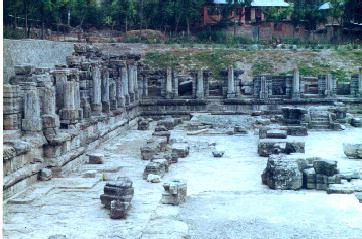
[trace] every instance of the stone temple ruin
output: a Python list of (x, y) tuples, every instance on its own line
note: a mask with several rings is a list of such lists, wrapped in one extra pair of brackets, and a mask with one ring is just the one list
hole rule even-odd
[[(204, 157), (227, 164), (231, 157), (243, 158), (243, 152), (230, 150), (233, 141), (228, 141), (230, 146), (221, 147), (222, 143), (212, 143), (221, 135), (238, 140), (244, 137), (254, 137), (239, 143), (249, 142), (246, 154), (262, 163), (264, 170), (259, 170), (254, 180), (270, 189), (289, 190), (321, 190), (331, 194), (353, 194), (362, 203), (362, 139), (361, 135), (362, 95), (362, 66), (357, 75), (352, 75), (349, 84), (339, 84), (333, 74), (314, 77), (300, 75), (296, 67), (291, 76), (259, 75), (249, 82), (243, 81), (243, 71), (230, 66), (218, 74), (223, 80), (216, 80), (212, 72), (203, 66), (152, 68), (144, 63), (142, 55), (130, 52), (107, 54), (94, 45), (74, 44), (74, 54), (66, 58), (67, 65), (56, 65), (54, 69), (27, 65), (15, 65), (15, 75), (4, 87), (4, 116), (3, 181), (4, 199), (9, 207), (5, 224), (16, 214), (10, 206), (33, 203), (39, 194), (51, 197), (51, 191), (41, 194), (43, 184), (58, 190), (68, 187), (64, 183), (72, 175), (82, 174), (72, 189), (85, 190), (80, 182), (88, 183), (99, 180), (106, 183), (98, 191), (93, 188), (97, 202), (87, 206), (99, 211), (105, 210), (98, 206), (103, 204), (111, 218), (137, 221), (134, 216), (143, 204), (140, 200), (150, 200), (162, 210), (169, 205), (189, 204), (187, 193), (196, 192), (197, 184), (205, 183), (200, 178), (194, 183), (187, 173), (173, 174), (177, 167), (186, 167), (190, 173), (194, 168), (184, 162), (192, 163), (193, 157), (197, 157), (196, 164)], [(110, 161), (113, 156), (106, 152), (93, 152), (128, 130), (137, 129), (137, 140), (142, 141), (137, 149), (132, 148), (136, 143), (131, 140), (123, 143), (125, 150), (129, 147), (133, 155), (119, 157), (138, 157), (137, 170), (127, 169), (134, 161), (126, 160), (129, 165), (123, 165), (123, 161)], [(322, 136), (331, 137), (340, 132), (347, 132), (336, 144), (344, 149), (336, 156), (317, 155), (318, 150), (308, 141), (310, 137)], [(182, 225), (172, 229), (172, 225), (179, 223), (175, 218), (168, 229), (162, 226), (167, 220), (156, 213), (142, 231), (143, 238), (152, 238), (155, 229), (166, 238), (170, 229), (177, 234), (174, 238), (185, 238), (186, 233)], [(13, 234), (14, 230), (5, 225), (5, 234), (10, 238), (25, 238), (23, 233)], [(146, 194), (138, 190), (145, 186), (148, 190), (162, 182), (163, 187)], [(353, 162), (352, 169), (347, 172), (343, 170), (346, 163)], [(348, 132), (357, 132), (355, 137), (343, 139)], [(221, 180), (229, 176), (226, 172), (217, 176)], [(124, 238), (136, 238), (129, 235)]]

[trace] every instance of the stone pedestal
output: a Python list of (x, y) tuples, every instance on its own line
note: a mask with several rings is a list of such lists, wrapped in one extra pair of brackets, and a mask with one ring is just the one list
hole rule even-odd
[(228, 77), (227, 94), (227, 98), (235, 98), (236, 96), (235, 88), (234, 73), (233, 66), (229, 66), (228, 69)]
[(165, 191), (162, 195), (161, 203), (166, 204), (170, 204), (176, 206), (186, 201), (187, 193), (187, 185), (185, 181), (181, 180), (172, 180), (172, 181), (163, 185)]

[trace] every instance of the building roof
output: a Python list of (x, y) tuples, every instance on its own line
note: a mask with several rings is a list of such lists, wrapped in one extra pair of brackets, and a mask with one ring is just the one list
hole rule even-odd
[[(226, 4), (229, 2), (226, 0), (213, 0), (213, 3), (216, 4)], [(237, 2), (242, 3), (245, 1), (243, 0), (237, 0)], [(236, 0), (232, 1), (234, 2)]]
[(329, 3), (331, 2), (327, 2), (323, 4), (319, 7), (319, 10), (327, 10), (332, 8), (331, 4)]
[(254, 0), (251, 2), (251, 6), (256, 7), (287, 7), (290, 5), (287, 3), (283, 1), (285, 0)]

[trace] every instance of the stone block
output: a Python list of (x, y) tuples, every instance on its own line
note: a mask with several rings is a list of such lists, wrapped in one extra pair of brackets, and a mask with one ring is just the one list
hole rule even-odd
[(143, 177), (144, 180), (147, 180), (149, 174), (160, 175), (158, 176), (163, 177), (166, 171), (165, 166), (159, 163), (155, 162), (151, 162), (147, 164), (144, 170)]
[(100, 196), (101, 202), (105, 206), (106, 210), (111, 208), (111, 203), (114, 199), (115, 200), (119, 202), (125, 202), (130, 203), (133, 197), (134, 193), (134, 188), (132, 187), (133, 183), (128, 177), (118, 177), (117, 179), (106, 183), (104, 187), (104, 192), (105, 193)]
[(298, 142), (292, 141), (294, 142), (286, 142), (285, 151), (283, 151), (287, 154), (296, 153), (305, 153), (305, 142)]
[(110, 218), (113, 219), (121, 219), (126, 217), (129, 210), (130, 210), (131, 205), (132, 204), (128, 202), (124, 202), (116, 200), (112, 200), (110, 206)]
[(35, 118), (30, 118), (22, 119), (22, 130), (27, 131), (34, 132), (41, 131), (42, 129), (42, 122), (41, 118), (33, 117)]
[(266, 138), (275, 139), (286, 139), (287, 137), (287, 131), (283, 130), (275, 129), (269, 129), (271, 130), (267, 130), (266, 134)]
[(180, 158), (184, 158), (188, 156), (189, 154), (189, 147), (187, 143), (174, 143), (172, 146), (172, 153), (176, 155)]
[(288, 126), (286, 130), (287, 130), (287, 134), (289, 135), (296, 136), (306, 136), (308, 135), (308, 131), (307, 127), (303, 126)]
[(15, 157), (16, 156), (16, 152), (14, 148), (10, 146), (6, 145), (4, 145), (3, 148), (3, 161), (6, 161), (11, 159)]
[(81, 117), (80, 113), (78, 109), (63, 109), (59, 111), (59, 115), (61, 120), (77, 120), (81, 118)]
[(88, 163), (91, 164), (103, 164), (104, 162), (104, 155), (100, 153), (91, 153), (93, 154), (88, 154), (89, 159)]
[(42, 122), (43, 128), (55, 128), (59, 127), (60, 123), (59, 121), (59, 117), (56, 115), (42, 115)]
[(349, 158), (353, 158), (362, 159), (362, 143), (344, 143), (343, 146), (344, 154)]
[(137, 129), (140, 130), (148, 130), (149, 128), (149, 121), (145, 119), (142, 118), (138, 120), (138, 125)]
[(362, 122), (361, 118), (352, 118), (351, 121), (351, 125), (355, 127), (361, 127), (362, 123)]
[(51, 179), (52, 177), (52, 170), (48, 168), (42, 168), (39, 173), (39, 175), (38, 179), (42, 181), (47, 181)]
[(293, 190), (297, 190), (301, 188), (303, 184), (303, 176), (299, 169), (297, 161), (288, 158), (284, 155), (270, 155), (267, 162), (267, 165), (262, 175), (262, 180), (263, 184), (268, 185), (270, 189)]
[(337, 165), (337, 161), (327, 160), (316, 160), (313, 162), (313, 166), (315, 170), (316, 174), (318, 174), (328, 176), (332, 176), (338, 173)]
[(34, 73), (35, 69), (36, 68), (32, 65), (15, 65), (14, 68), (15, 74), (18, 75), (30, 75)]
[(328, 186), (328, 176), (320, 174), (316, 174), (316, 189), (319, 190), (327, 190)]
[(153, 159), (154, 155), (156, 154), (158, 150), (157, 151), (157, 146), (153, 144), (148, 144), (144, 146), (143, 145), (140, 149), (141, 153), (141, 159), (144, 160), (149, 160)]
[(155, 132), (168, 131), (168, 130), (165, 126), (161, 125), (159, 125), (155, 127)]
[(168, 160), (164, 158), (154, 158), (156, 159), (151, 159), (151, 163), (152, 162), (158, 163), (161, 164), (165, 169), (166, 174), (169, 170), (169, 166), (170, 164)]
[(170, 140), (170, 135), (172, 134), (168, 131), (156, 131), (154, 132), (153, 132), (152, 136), (155, 136), (166, 137), (167, 144), (168, 144)]
[(155, 183), (159, 183), (161, 180), (160, 176), (159, 175), (149, 174), (147, 178), (147, 182)]
[(316, 187), (316, 176), (315, 169), (313, 168), (303, 169), (303, 184), (304, 188), (309, 189), (315, 189)]
[(260, 140), (258, 146), (258, 154), (263, 157), (267, 157), (272, 154), (279, 154), (285, 152), (286, 143), (282, 141), (280, 141), (269, 139), (271, 140)]
[(219, 158), (223, 156), (225, 152), (223, 151), (219, 151), (216, 150), (212, 151), (213, 158), (214, 157), (215, 157)]
[(175, 120), (171, 118), (167, 119), (161, 120), (157, 122), (157, 126), (163, 126), (167, 128), (167, 130), (172, 130), (174, 128), (175, 124)]
[(170, 182), (166, 183), (163, 185), (165, 192), (162, 194), (161, 203), (166, 204), (170, 204), (176, 206), (186, 201), (187, 193), (187, 184), (185, 181), (181, 180), (173, 180)]
[(21, 119), (20, 114), (4, 114), (3, 117), (3, 129), (6, 130), (14, 130), (19, 129), (19, 128), (21, 124)]
[(248, 134), (248, 131), (245, 127), (241, 126), (234, 126), (234, 133), (239, 134)]

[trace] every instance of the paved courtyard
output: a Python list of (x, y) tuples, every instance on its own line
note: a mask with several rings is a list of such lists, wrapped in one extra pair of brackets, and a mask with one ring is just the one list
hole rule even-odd
[[(106, 161), (101, 165), (83, 165), (78, 173), (66, 178), (58, 178), (36, 184), (26, 192), (11, 199), (4, 207), (4, 235), (8, 239), (45, 238), (54, 235), (64, 235), (68, 238), (193, 238), (313, 238), (327, 239), (335, 238), (358, 239), (362, 237), (362, 205), (353, 194), (347, 195), (328, 194), (324, 191), (307, 190), (293, 191), (274, 191), (261, 183), (261, 175), (268, 159), (257, 156), (257, 145), (258, 137), (251, 131), (246, 135), (188, 135), (182, 124), (171, 131), (171, 138), (175, 140), (186, 140), (190, 146), (190, 156), (180, 159), (178, 163), (172, 165), (162, 181), (173, 179), (186, 179), (188, 186), (188, 197), (186, 203), (176, 207), (160, 204), (159, 200), (163, 191), (162, 182), (157, 184), (148, 183), (142, 179), (143, 170), (147, 162), (140, 159), (140, 148), (151, 135), (152, 131), (138, 131), (133, 129), (103, 144), (95, 151), (105, 153)], [(337, 160), (341, 171), (356, 169), (362, 170), (362, 160), (347, 159), (343, 154), (342, 143), (351, 141), (362, 142), (362, 128), (349, 128), (343, 132), (329, 131), (312, 131), (305, 137), (307, 154)], [(133, 181), (135, 192), (132, 202), (133, 206), (126, 220), (113, 220), (109, 218), (109, 211), (103, 208), (99, 198), (106, 180), (111, 179), (118, 176), (129, 176)], [(214, 158), (211, 153), (214, 143), (217, 150), (225, 150), (225, 155), (221, 158)], [(85, 175), (88, 170), (98, 170), (95, 178), (86, 178)]]

